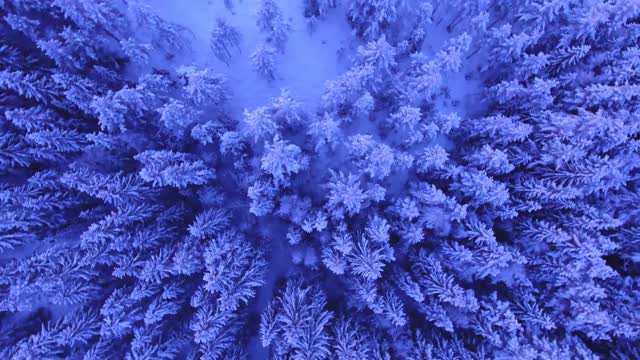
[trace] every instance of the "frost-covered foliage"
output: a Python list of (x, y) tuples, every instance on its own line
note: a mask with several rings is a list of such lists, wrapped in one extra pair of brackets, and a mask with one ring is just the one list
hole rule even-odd
[(268, 80), (275, 80), (276, 76), (276, 50), (269, 44), (264, 43), (259, 45), (256, 49), (251, 55), (251, 60), (255, 71), (261, 76)]
[(242, 36), (238, 30), (223, 19), (219, 17), (216, 21), (216, 26), (211, 34), (210, 47), (217, 58), (229, 65), (232, 57), (232, 52), (234, 48), (239, 50)]
[(280, 9), (275, 0), (259, 0), (258, 7), (256, 14), (257, 19), (256, 23), (260, 31), (266, 37), (266, 41), (270, 43), (281, 52), (284, 52), (285, 47), (289, 34), (290, 27), (288, 23), (284, 18)]
[[(141, 1), (0, 0), (0, 359), (609, 359), (639, 359), (640, 315), (640, 1), (546, 1), (303, 0), (296, 5), (301, 17), (333, 27), (338, 16), (352, 27), (352, 41), (341, 50), (353, 53), (336, 61), (345, 71), (326, 83), (316, 106), (289, 88), (284, 70), (289, 56), (306, 54), (293, 39), (303, 36), (285, 1), (260, 0), (248, 18), (255, 35), (240, 32), (248, 27), (229, 13), (208, 20), (207, 55), (219, 58), (218, 67), (195, 57), (190, 30), (162, 19)], [(274, 97), (265, 104), (244, 103), (232, 95), (235, 81), (246, 77)], [(245, 41), (258, 47), (246, 52)], [(295, 69), (307, 74), (319, 69)]]

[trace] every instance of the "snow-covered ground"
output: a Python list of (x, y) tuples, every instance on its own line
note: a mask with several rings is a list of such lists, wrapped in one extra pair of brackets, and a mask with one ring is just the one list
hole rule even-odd
[[(282, 87), (288, 87), (294, 96), (313, 109), (319, 104), (325, 81), (335, 78), (349, 66), (348, 55), (356, 49), (358, 44), (351, 32), (343, 6), (330, 10), (327, 15), (316, 24), (313, 32), (309, 31), (309, 27), (303, 14), (303, 1), (293, 0), (278, 1), (281, 11), (291, 26), (285, 54), (278, 54), (277, 80), (269, 82), (253, 71), (250, 56), (263, 37), (257, 29), (255, 12), (258, 5), (258, 0), (233, 0), (233, 12), (226, 8), (223, 0), (146, 0), (158, 14), (167, 20), (184, 26), (191, 30), (195, 37), (192, 57), (183, 60), (186, 65), (193, 64), (200, 67), (209, 67), (226, 75), (234, 97), (231, 105), (233, 114), (239, 116), (245, 108), (252, 109), (269, 103), (270, 99), (278, 95)], [(218, 17), (224, 18), (242, 33), (241, 52), (236, 52), (229, 66), (217, 59), (209, 48), (210, 34)], [(339, 57), (338, 53), (342, 47), (345, 56)]]

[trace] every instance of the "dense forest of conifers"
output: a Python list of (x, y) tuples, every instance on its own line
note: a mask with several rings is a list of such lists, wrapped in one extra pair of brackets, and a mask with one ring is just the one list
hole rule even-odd
[[(340, 359), (640, 359), (640, 0), (300, 0), (300, 15), (317, 24), (328, 14), (343, 9), (358, 45), (344, 74), (326, 83), (319, 107), (308, 106), (286, 87), (268, 103), (238, 115), (228, 110), (236, 100), (222, 68), (178, 65), (176, 61), (192, 47), (190, 30), (159, 17), (151, 5), (132, 0), (0, 0), (0, 359)], [(256, 13), (250, 15), (264, 41), (250, 54), (238, 51), (244, 35), (221, 13), (211, 21), (210, 55), (224, 65), (248, 56), (265, 83), (277, 78), (278, 58), (286, 57), (290, 26), (278, 0), (254, 0)], [(444, 45), (431, 53), (424, 51), (436, 30), (449, 36)], [(474, 94), (460, 99), (451, 96), (454, 86)]]

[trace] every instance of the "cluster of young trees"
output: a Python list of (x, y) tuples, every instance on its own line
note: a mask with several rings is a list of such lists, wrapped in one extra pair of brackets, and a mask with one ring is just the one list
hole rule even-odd
[(256, 72), (261, 76), (268, 80), (275, 80), (277, 72), (276, 69), (276, 57), (277, 53), (284, 53), (290, 30), (290, 25), (285, 19), (280, 8), (274, 0), (260, 0), (257, 6), (256, 17), (256, 24), (260, 33), (264, 38), (251, 55), (252, 63)]
[[(478, 359), (637, 358), (640, 335), (640, 225), (638, 218), (640, 159), (639, 53), (640, 5), (637, 1), (428, 1), (422, 0), (304, 1), (304, 17), (320, 17), (331, 7), (346, 6), (349, 21), (361, 43), (348, 70), (326, 84), (319, 109), (310, 109), (286, 88), (266, 105), (246, 110), (238, 120), (227, 110), (233, 98), (224, 75), (209, 68), (186, 67), (161, 69), (190, 47), (187, 29), (165, 21), (137, 1), (5, 1), (0, 3), (0, 282), (0, 356), (9, 359), (69, 358), (96, 359)], [(251, 56), (257, 71), (267, 79), (275, 79), (275, 56), (285, 56), (289, 27), (275, 0), (261, 0), (256, 23), (264, 40)], [(230, 65), (243, 36), (222, 18), (212, 23), (211, 54)], [(478, 103), (449, 107), (450, 78), (464, 69), (476, 71)], [(429, 55), (422, 46), (436, 30), (451, 37)]]

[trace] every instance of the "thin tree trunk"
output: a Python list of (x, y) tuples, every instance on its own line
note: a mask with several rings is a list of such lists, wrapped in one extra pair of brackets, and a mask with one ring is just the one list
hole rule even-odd
[(460, 10), (454, 17), (451, 21), (451, 22), (447, 27), (447, 29), (451, 29), (450, 28), (454, 22), (461, 18), (464, 12), (464, 10)]
[(452, 27), (450, 24), (450, 31), (453, 31), (457, 25), (458, 25), (466, 18), (463, 16), (461, 16), (458, 21), (454, 24), (453, 25)]
[(478, 46), (473, 52), (466, 57), (467, 61), (468, 60), (476, 54), (482, 49), (482, 46)]
[(438, 1), (438, 2), (434, 8), (431, 14), (431, 17), (432, 19), (438, 9), (441, 3), (441, 1)]

